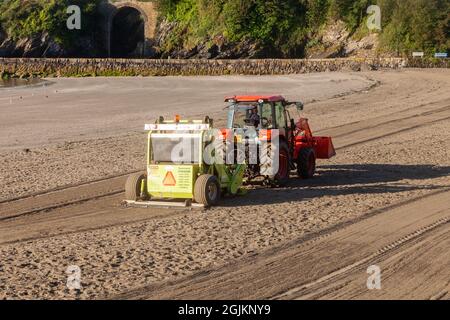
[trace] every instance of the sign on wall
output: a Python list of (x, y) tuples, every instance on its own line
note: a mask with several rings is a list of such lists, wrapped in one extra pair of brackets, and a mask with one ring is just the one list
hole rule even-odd
[(446, 53), (435, 53), (435, 58), (447, 58), (448, 56), (448, 54)]

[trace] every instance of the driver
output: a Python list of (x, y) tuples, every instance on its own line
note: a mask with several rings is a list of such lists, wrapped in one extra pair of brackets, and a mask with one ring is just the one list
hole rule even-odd
[(251, 114), (248, 120), (248, 122), (250, 125), (255, 127), (255, 128), (259, 127), (260, 121), (261, 120), (259, 115), (258, 114), (258, 110), (256, 106), (255, 108), (251, 109)]

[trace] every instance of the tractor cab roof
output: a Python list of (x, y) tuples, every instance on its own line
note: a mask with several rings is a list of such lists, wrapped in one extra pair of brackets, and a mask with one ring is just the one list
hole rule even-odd
[(252, 102), (258, 102), (262, 100), (266, 102), (282, 102), (286, 101), (284, 97), (280, 95), (261, 95), (245, 96), (241, 95), (243, 96), (230, 96), (225, 98), (225, 102), (237, 102), (235, 103), (243, 102), (247, 102), (245, 103)]

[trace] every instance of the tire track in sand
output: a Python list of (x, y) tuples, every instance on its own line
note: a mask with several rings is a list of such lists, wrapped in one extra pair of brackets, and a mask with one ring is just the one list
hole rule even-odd
[[(65, 212), (72, 211), (70, 217), (88, 215), (92, 214), (92, 210), (86, 209), (85, 203), (94, 203), (101, 209), (106, 209), (104, 204), (111, 200), (115, 204), (121, 201), (120, 197), (124, 190), (124, 183), (129, 172), (105, 178), (68, 186), (13, 199), (0, 201), (0, 223), (6, 223), (19, 220), (26, 217), (41, 214), (48, 216), (51, 221), (53, 212), (57, 216), (61, 211), (63, 218)], [(450, 98), (439, 101), (420, 105), (421, 112), (417, 113), (416, 108), (404, 110), (386, 115), (347, 124), (342, 126), (321, 130), (320, 134), (329, 134), (335, 137), (336, 150), (341, 150), (351, 147), (425, 126), (449, 119), (450, 113)], [(89, 226), (88, 228), (80, 226), (78, 232), (105, 228), (135, 221), (131, 216), (127, 216), (107, 223), (98, 223), (97, 227)], [(117, 215), (118, 209), (113, 206), (108, 206), (108, 214)], [(149, 209), (147, 219), (153, 219), (152, 215), (158, 216), (157, 211)], [(392, 120), (391, 115), (402, 115)], [(170, 212), (165, 212), (163, 216), (170, 216)], [(23, 239), (36, 239), (36, 237), (26, 237)], [(60, 235), (64, 233), (57, 233), (50, 236)], [(74, 206), (81, 210), (73, 210)]]
[[(127, 175), (138, 171), (133, 171), (93, 181), (73, 185), (18, 198), (0, 201), (0, 221), (4, 221), (23, 216), (44, 212), (93, 200), (119, 194), (124, 192), (124, 185)], [(361, 121), (337, 128), (320, 130), (320, 134), (329, 134), (335, 138), (336, 150), (341, 150), (387, 137), (397, 134), (416, 129), (450, 119), (450, 99), (439, 101), (439, 106), (444, 103), (445, 107), (441, 107), (434, 110), (430, 110), (419, 113), (414, 113), (414, 110), (406, 110), (395, 114), (407, 114), (403, 117), (384, 121), (385, 116)], [(332, 130), (337, 130), (335, 136)], [(433, 102), (430, 106), (437, 104)], [(420, 124), (416, 124), (419, 119)], [(32, 206), (28, 205), (31, 201)]]
[[(105, 209), (103, 203), (97, 204), (96, 201), (108, 203), (106, 202), (118, 203), (121, 201), (120, 197), (123, 192), (123, 186), (126, 179), (126, 175), (120, 175), (115, 177), (111, 177), (97, 181), (82, 184), (34, 196), (0, 204), (0, 228), (2, 223), (42, 213), (49, 214), (55, 211), (58, 215), (58, 210), (62, 211), (61, 219), (66, 218), (65, 213), (72, 211), (69, 217), (81, 216), (85, 215), (88, 216), (92, 214), (92, 210), (81, 205), (88, 202), (92, 204), (96, 204), (98, 209)], [(117, 215), (120, 209), (109, 206), (108, 211), (104, 213), (118, 216), (107, 224), (99, 221), (97, 226), (82, 226), (81, 221), (79, 228), (75, 230), (58, 232), (42, 236), (27, 236), (20, 238), (20, 240), (7, 241), (4, 243), (13, 243), (17, 241), (27, 241), (55, 236), (67, 233), (90, 231), (139, 221), (143, 221), (163, 216), (165, 217), (179, 214), (181, 211), (148, 209), (144, 218), (138, 219), (134, 216), (122, 215)], [(358, 141), (358, 136), (350, 138), (355, 142), (343, 146), (338, 138), (337, 142), (337, 150), (341, 150), (351, 146), (360, 144), (379, 139), (376, 134), (373, 138)], [(448, 107), (436, 109), (436, 112), (430, 111), (424, 112), (418, 117), (435, 117), (438, 115), (446, 114), (450, 111)], [(407, 127), (393, 132), (383, 133), (383, 137), (392, 135), (407, 130), (412, 130), (411, 125)], [(366, 136), (371, 134), (369, 130), (374, 130), (386, 132), (383, 128), (383, 123), (379, 126), (374, 128), (373, 126), (365, 132)], [(433, 119), (427, 122), (422, 120), (420, 126), (428, 125), (437, 121), (442, 121), (442, 119)], [(364, 129), (355, 130), (353, 124), (349, 126), (349, 131), (357, 133)], [(409, 115), (405, 117), (407, 125), (411, 119), (418, 119), (414, 116)], [(397, 120), (395, 128), (399, 128), (399, 124), (403, 120)], [(80, 210), (70, 210), (75, 206)], [(393, 123), (390, 121), (387, 122), (389, 126)], [(114, 198), (109, 197), (113, 195), (118, 195)]]
[[(450, 206), (447, 201), (450, 194), (450, 190), (446, 189), (425, 197), (409, 200), (403, 203), (379, 210), (368, 217), (363, 217), (343, 226), (336, 227), (309, 240), (302, 239), (271, 249), (266, 252), (214, 270), (209, 270), (178, 281), (167, 281), (149, 286), (134, 289), (113, 298), (128, 299), (284, 299), (307, 298), (324, 289), (331, 283), (345, 277), (359, 275), (365, 280), (358, 283), (361, 295), (367, 293), (366, 281), (368, 276), (365, 269), (376, 260), (385, 260), (397, 253), (405, 251), (410, 247), (437, 232), (448, 234), (450, 219)], [(418, 298), (439, 297), (445, 295), (445, 283), (441, 283), (439, 280)], [(450, 258), (445, 250), (436, 250), (435, 258), (447, 261), (447, 267), (450, 263)], [(402, 292), (407, 297), (409, 292)], [(439, 264), (445, 269), (445, 264)], [(334, 287), (335, 292), (340, 287)]]

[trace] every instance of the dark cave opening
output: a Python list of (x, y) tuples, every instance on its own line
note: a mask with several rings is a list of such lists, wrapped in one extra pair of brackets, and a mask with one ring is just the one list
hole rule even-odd
[(125, 7), (118, 10), (112, 21), (111, 38), (111, 56), (117, 58), (126, 58), (141, 57), (144, 55), (145, 35), (145, 21), (140, 11), (131, 7)]

